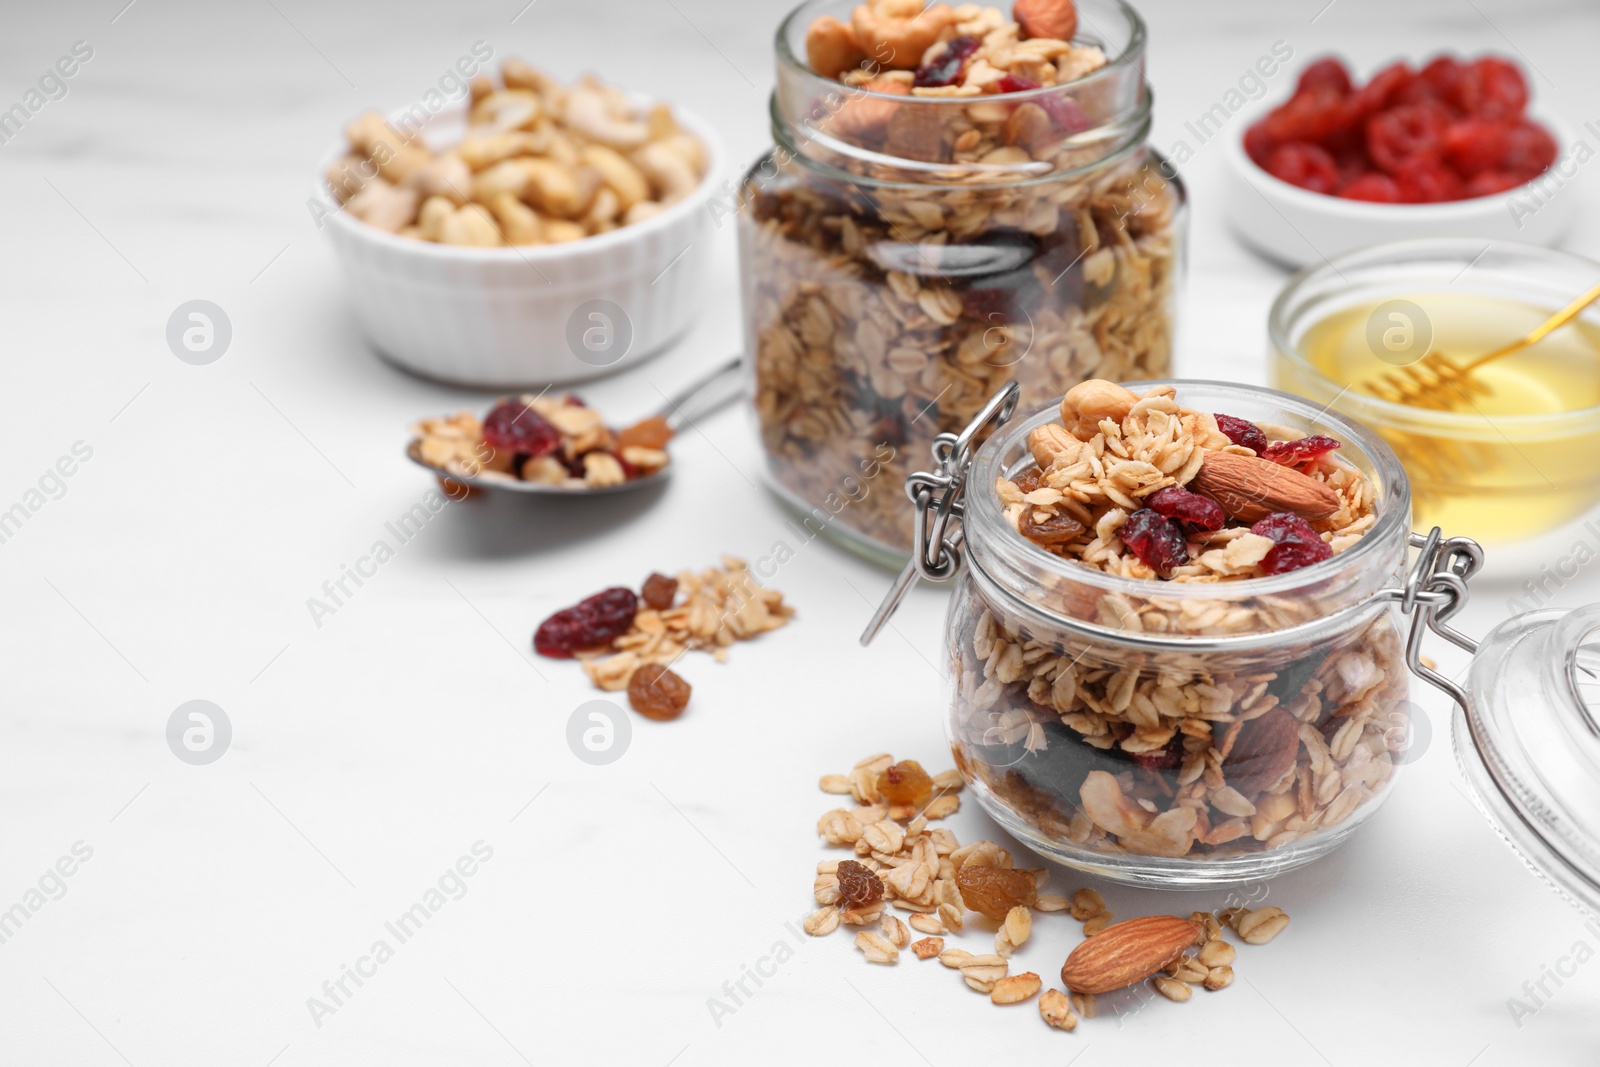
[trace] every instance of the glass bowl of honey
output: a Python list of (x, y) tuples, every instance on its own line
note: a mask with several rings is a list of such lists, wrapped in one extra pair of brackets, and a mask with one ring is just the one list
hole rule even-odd
[(1600, 263), (1579, 256), (1520, 243), (1474, 239), (1429, 239), (1378, 245), (1337, 257), (1292, 278), (1270, 309), (1269, 324), (1273, 386), (1325, 405), (1377, 432), (1398, 454), (1411, 481), (1416, 527), (1470, 532), (1479, 541), (1505, 542), (1549, 532), (1582, 515), (1600, 501), (1600, 301), (1533, 344), (1456, 376), (1437, 374), (1444, 359), (1460, 369), (1520, 338), (1600, 282)]

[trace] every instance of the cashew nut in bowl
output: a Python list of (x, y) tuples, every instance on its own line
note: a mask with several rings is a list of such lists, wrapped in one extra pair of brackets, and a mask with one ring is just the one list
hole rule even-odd
[(460, 143), (435, 149), (369, 111), (346, 128), (350, 151), (330, 165), (324, 177), (334, 197), (351, 206), (351, 216), (400, 236), (466, 247), (527, 246), (575, 241), (643, 222), (697, 190), (711, 164), (706, 144), (676, 121), (670, 107), (661, 103), (641, 104), (618, 89), (588, 77), (567, 87), (517, 59), (504, 61), (499, 82), (481, 75), (471, 81), (467, 131)]

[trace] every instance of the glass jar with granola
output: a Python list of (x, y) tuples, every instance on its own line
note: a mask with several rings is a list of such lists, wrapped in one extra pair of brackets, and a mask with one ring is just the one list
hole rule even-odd
[(964, 559), (947, 621), (951, 690), (948, 729), (957, 764), (987, 810), (1017, 837), (1053, 859), (1118, 880), (1171, 887), (1212, 885), (1254, 879), (1298, 866), (1331, 851), (1377, 808), (1406, 755), (1410, 709), (1405, 645), (1396, 615), (1407, 559), (1411, 499), (1394, 453), (1370, 432), (1299, 400), (1258, 388), (1199, 382), (1146, 384), (1136, 391), (1093, 380), (998, 429), (971, 459), (960, 517)]
[(1026, 403), (1039, 404), (1087, 378), (1152, 379), (1169, 370), (1186, 199), (1174, 168), (1146, 145), (1152, 99), (1144, 78), (1145, 27), (1122, 0), (1020, 0), (1010, 12), (980, 4), (923, 6), (923, 0), (812, 0), (791, 13), (777, 34), (777, 87), (771, 103), (775, 148), (748, 172), (739, 191), (743, 297), (754, 410), (773, 485), (809, 526), (877, 558), (904, 559), (913, 535), (898, 485), (938, 433), (962, 427), (1006, 381), (1019, 382)]

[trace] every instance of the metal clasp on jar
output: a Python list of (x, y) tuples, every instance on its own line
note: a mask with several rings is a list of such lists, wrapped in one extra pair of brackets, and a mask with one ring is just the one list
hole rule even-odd
[(952, 527), (951, 520), (962, 517), (968, 472), (975, 452), (975, 441), (986, 430), (1000, 427), (1014, 414), (1020, 395), (1020, 386), (1013, 380), (997, 392), (958, 435), (946, 432), (936, 435), (930, 448), (938, 470), (913, 472), (905, 480), (905, 492), (915, 507), (912, 555), (862, 634), (859, 643), (867, 646), (889, 619), (919, 576), (934, 582), (946, 582), (958, 573), (962, 564), (963, 531), (959, 525)]

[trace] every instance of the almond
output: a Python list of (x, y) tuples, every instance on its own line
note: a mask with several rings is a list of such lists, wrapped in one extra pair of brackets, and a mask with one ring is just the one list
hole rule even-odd
[(1307, 519), (1325, 518), (1337, 511), (1341, 503), (1339, 495), (1330, 487), (1293, 469), (1262, 458), (1230, 452), (1206, 451), (1198, 471), (1189, 485), (1190, 489), (1215, 499), (1231, 518), (1252, 523), (1275, 512), (1289, 512)]
[(1020, 24), (1023, 38), (1042, 38), (1065, 41), (1070, 41), (1076, 30), (1078, 18), (1075, 3), (1071, 0), (1016, 0), (1013, 7), (1013, 18)]
[(1158, 972), (1193, 943), (1203, 926), (1198, 922), (1174, 916), (1153, 916), (1133, 919), (1115, 924), (1077, 946), (1068, 957), (1061, 970), (1061, 977), (1068, 989), (1079, 993), (1100, 994), (1130, 986)]
[(1223, 774), (1228, 784), (1245, 797), (1255, 796), (1281, 779), (1294, 765), (1298, 754), (1300, 722), (1281, 707), (1275, 707), (1262, 715), (1242, 724), (1233, 746), (1222, 765)]

